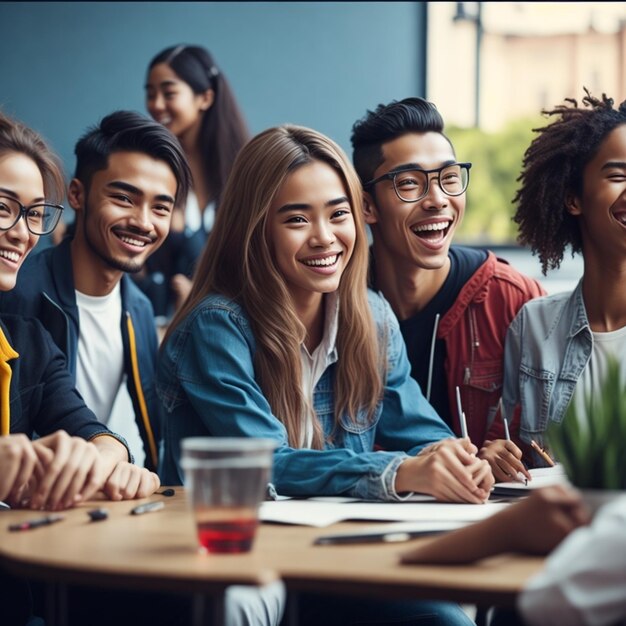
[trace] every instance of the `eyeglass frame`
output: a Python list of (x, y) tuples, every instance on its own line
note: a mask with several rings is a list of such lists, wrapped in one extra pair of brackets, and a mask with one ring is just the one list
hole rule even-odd
[[(9, 227), (0, 227), (0, 232), (7, 232), (16, 226), (21, 218), (24, 218), (27, 229), (31, 234), (38, 236), (44, 236), (52, 233), (58, 224), (65, 209), (63, 205), (47, 202), (37, 202), (27, 206), (22, 204), (20, 201), (14, 198), (3, 195), (3, 197), (16, 203), (19, 207), (20, 211), (13, 224)], [(29, 223), (27, 217), (27, 212), (33, 208), (45, 206), (53, 207), (60, 210), (57, 214), (58, 216), (52, 228), (45, 232), (34, 232)]]
[[(429, 175), (436, 172), (438, 184), (441, 171), (452, 166), (459, 166), (466, 169), (467, 173), (467, 183), (464, 189), (457, 194), (448, 193), (440, 184), (439, 186), (442, 192), (451, 197), (457, 197), (466, 192), (469, 185), (469, 171), (472, 166), (472, 162), (455, 162), (433, 169), (427, 170), (411, 165), (406, 165), (390, 171), (362, 185), (365, 190), (372, 187), (377, 183), (387, 179), (392, 180), (394, 192), (400, 201), (407, 203), (418, 202), (428, 195), (430, 188), (430, 183), (431, 179)], [(401, 197), (395, 182), (395, 177), (399, 174), (412, 170), (419, 171), (426, 175), (426, 187), (424, 193), (416, 199), (411, 200), (407, 200)]]

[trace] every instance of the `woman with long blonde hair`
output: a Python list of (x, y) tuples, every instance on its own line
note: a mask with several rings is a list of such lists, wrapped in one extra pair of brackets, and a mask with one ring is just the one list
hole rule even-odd
[[(326, 137), (310, 129), (287, 125), (264, 131), (249, 142), (238, 155), (226, 187), (213, 232), (197, 268), (191, 293), (167, 330), (159, 358), (157, 389), (165, 407), (164, 442), (161, 477), (168, 484), (181, 484), (180, 439), (190, 436), (253, 436), (277, 440), (272, 483), (279, 493), (293, 496), (342, 495), (371, 500), (396, 500), (414, 491), (431, 494), (442, 500), (482, 503), (494, 481), (487, 463), (476, 458), (476, 448), (467, 440), (457, 440), (428, 403), (412, 378), (398, 323), (384, 298), (366, 289), (368, 246), (361, 206), (362, 191), (355, 172), (341, 149)], [(349, 624), (360, 615), (379, 623), (437, 615), (442, 624), (471, 624), (457, 606), (439, 603), (323, 601), (307, 598), (303, 623)]]
[(180, 438), (193, 435), (267, 437), (277, 439), (273, 479), (276, 490), (286, 495), (348, 495), (373, 500), (398, 500), (403, 492), (425, 492), (444, 500), (481, 503), (486, 499), (492, 478), (488, 466), (474, 457), (475, 449), (467, 440), (457, 440), (424, 398), (417, 384), (410, 378), (405, 349), (396, 320), (384, 298), (366, 289), (368, 244), (361, 209), (361, 188), (352, 166), (340, 148), (327, 137), (304, 127), (282, 126), (261, 132), (242, 149), (232, 169), (211, 239), (199, 263), (190, 296), (173, 319), (163, 343), (158, 366), (158, 390), (166, 410), (161, 475), (167, 484), (183, 483), (178, 454)]

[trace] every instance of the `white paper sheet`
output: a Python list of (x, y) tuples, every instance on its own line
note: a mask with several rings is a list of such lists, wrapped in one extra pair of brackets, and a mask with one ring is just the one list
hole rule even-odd
[(315, 500), (294, 500), (266, 501), (260, 507), (260, 521), (323, 527), (342, 521), (355, 520), (389, 521), (402, 522), (472, 522), (487, 518), (509, 505), (505, 503), (488, 503), (480, 505), (432, 502), (344, 502), (332, 502)]
[(494, 495), (527, 495), (533, 490), (543, 487), (560, 484), (570, 485), (563, 467), (561, 464), (557, 464), (553, 467), (549, 467), (539, 468), (528, 470), (533, 479), (526, 484), (522, 482), (509, 482), (497, 483), (494, 487), (493, 491)]

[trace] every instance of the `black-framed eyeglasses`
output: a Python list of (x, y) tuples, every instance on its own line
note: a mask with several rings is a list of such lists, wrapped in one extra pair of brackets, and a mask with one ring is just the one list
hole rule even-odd
[(428, 193), (432, 174), (436, 174), (436, 178), (441, 190), (448, 196), (458, 196), (465, 192), (469, 183), (469, 170), (473, 164), (466, 162), (464, 163), (454, 163), (438, 168), (427, 170), (406, 166), (389, 172), (364, 184), (366, 190), (382, 180), (392, 180), (395, 192), (400, 200), (406, 202), (415, 202), (425, 197)]
[(8, 231), (16, 225), (22, 216), (25, 221), (28, 229), (32, 234), (39, 235), (45, 235), (50, 233), (55, 229), (64, 210), (62, 205), (47, 203), (34, 203), (26, 207), (14, 198), (4, 196), (0, 196), (0, 231)]

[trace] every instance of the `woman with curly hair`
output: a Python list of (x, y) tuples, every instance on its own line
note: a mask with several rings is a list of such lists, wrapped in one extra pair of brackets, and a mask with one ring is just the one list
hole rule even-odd
[[(525, 153), (520, 187), (514, 200), (518, 204), (514, 219), (520, 226), (519, 240), (539, 256), (543, 270), (559, 267), (567, 247), (584, 257), (584, 274), (575, 290), (529, 301), (521, 310), (509, 328), (506, 341), (503, 404), (508, 415), (517, 404), (521, 405), (520, 438), (527, 444), (534, 440), (543, 446), (544, 434), (550, 422), (561, 423), (571, 400), (581, 398), (603, 380), (609, 359), (616, 358), (626, 371), (626, 101), (615, 108), (613, 100), (604, 95), (599, 100), (586, 91), (581, 107), (574, 99), (545, 113), (557, 119), (541, 129)], [(546, 464), (541, 457), (527, 449), (529, 463), (535, 465)]]

